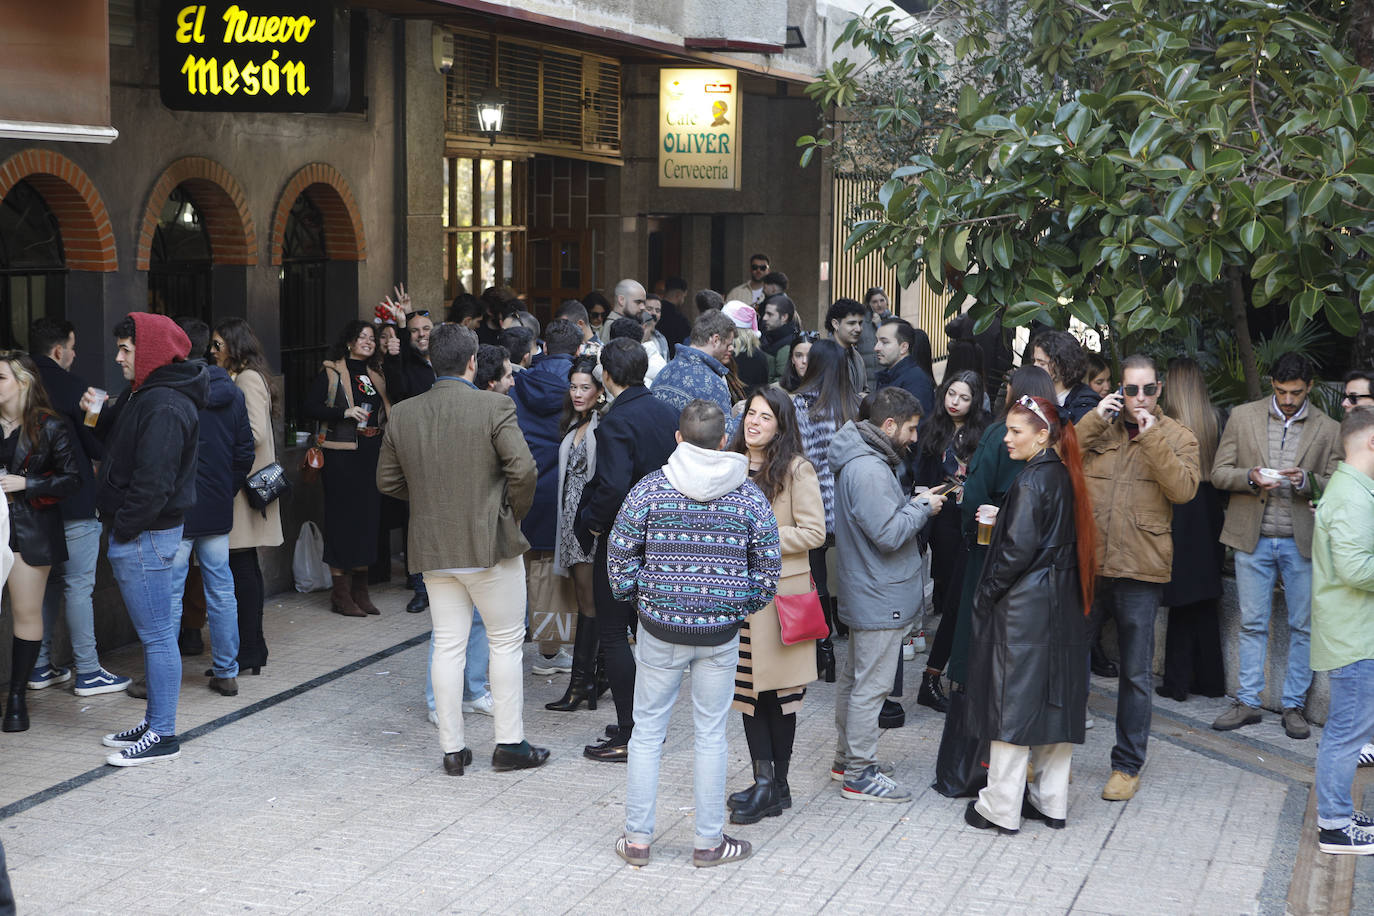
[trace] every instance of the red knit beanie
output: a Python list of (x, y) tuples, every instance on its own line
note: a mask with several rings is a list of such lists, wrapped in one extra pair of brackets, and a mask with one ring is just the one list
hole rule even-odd
[(132, 312), (127, 316), (133, 320), (136, 328), (135, 349), (135, 371), (131, 386), (136, 391), (154, 370), (178, 361), (184, 361), (190, 353), (190, 339), (169, 316), (145, 312)]

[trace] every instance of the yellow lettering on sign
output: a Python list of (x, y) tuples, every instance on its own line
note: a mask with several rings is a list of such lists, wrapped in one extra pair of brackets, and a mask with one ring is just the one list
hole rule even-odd
[[(204, 43), (204, 38), (202, 29), (205, 6), (186, 6), (178, 12), (176, 19), (178, 26), (174, 39), (179, 43)], [(194, 12), (194, 22), (191, 16)]]
[(217, 60), (213, 58), (199, 58), (189, 54), (180, 71), (188, 77), (188, 93), (192, 95), (219, 94), (220, 90), (219, 72)]
[(307, 16), (251, 16), (235, 4), (227, 8), (222, 16), (225, 26), (223, 40), (225, 44), (240, 43), (260, 43), (305, 42), (317, 21)]
[(241, 93), (254, 96), (261, 93), (272, 97), (282, 91), (284, 75), (286, 93), (295, 96), (307, 96), (311, 90), (306, 81), (307, 75), (305, 64), (298, 60), (276, 62), (280, 52), (273, 50), (270, 59), (261, 64), (250, 62), (240, 64), (233, 60), (226, 61), (221, 65), (217, 59), (188, 55), (180, 72), (187, 76), (187, 90), (190, 95), (201, 96), (225, 94), (231, 96)]
[(243, 67), (241, 71), (241, 75), (244, 81), (244, 92), (249, 95), (256, 95), (260, 90), (260, 83), (258, 75), (260, 69), (256, 63), (250, 62)]
[(286, 77), (287, 94), (304, 96), (308, 94), (309, 88), (305, 82), (305, 66), (299, 61), (285, 63), (282, 67), (282, 71)]

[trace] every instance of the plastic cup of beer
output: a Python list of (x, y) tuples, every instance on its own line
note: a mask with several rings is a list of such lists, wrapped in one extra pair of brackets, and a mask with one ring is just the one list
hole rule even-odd
[(977, 544), (986, 546), (990, 544), (995, 523), (999, 509), (996, 505), (984, 504), (978, 507), (975, 517), (978, 524), (977, 539)]
[(366, 428), (372, 411), (371, 405), (366, 404), (361, 404), (359, 406), (363, 413), (363, 417), (358, 421), (357, 428), (361, 430)]
[(91, 406), (85, 411), (84, 424), (87, 427), (93, 428), (97, 426), (98, 419), (104, 404), (108, 399), (109, 395), (105, 390), (99, 389), (91, 389)]

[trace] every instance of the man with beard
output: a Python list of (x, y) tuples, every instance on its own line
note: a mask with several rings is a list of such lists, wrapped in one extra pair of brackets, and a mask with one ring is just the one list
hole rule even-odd
[(796, 320), (795, 303), (784, 293), (779, 293), (764, 299), (762, 316), (763, 332), (761, 336), (761, 347), (767, 357), (769, 365), (769, 383), (777, 383), (786, 370), (792, 347), (799, 332)]

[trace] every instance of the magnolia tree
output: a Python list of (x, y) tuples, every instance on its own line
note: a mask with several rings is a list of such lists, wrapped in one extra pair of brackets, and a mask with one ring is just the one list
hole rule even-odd
[[(1106, 0), (1090, 6), (1062, 0), (1027, 0), (1018, 17), (947, 2), (938, 30), (886, 7), (851, 21), (836, 42), (837, 60), (808, 90), (831, 122), (821, 136), (800, 138), (804, 161), (822, 147), (889, 177), (855, 222), (847, 243), (860, 257), (879, 250), (905, 286), (922, 274), (933, 289), (967, 295), (979, 331), (998, 318), (1015, 327), (1035, 320), (1064, 327), (1069, 315), (1106, 332), (1114, 347), (1178, 329), (1188, 316), (1211, 310), (1231, 322), (1251, 397), (1260, 392), (1247, 318), (1250, 309), (1273, 303), (1286, 307), (1294, 329), (1321, 315), (1341, 334), (1354, 335), (1374, 305), (1374, 129), (1369, 122), (1372, 75), (1332, 44), (1331, 24), (1292, 4), (1249, 0)], [(838, 129), (846, 116), (879, 141), (855, 143)]]

